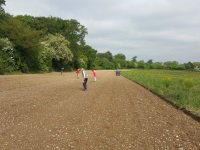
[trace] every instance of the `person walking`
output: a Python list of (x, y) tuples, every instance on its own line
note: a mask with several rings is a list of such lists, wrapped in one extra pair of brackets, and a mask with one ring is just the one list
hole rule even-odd
[(86, 71), (82, 68), (81, 70), (83, 78), (83, 85), (84, 91), (87, 90), (87, 86), (88, 76)]
[(63, 66), (61, 69), (61, 76), (63, 74), (64, 68)]
[(96, 72), (93, 68), (92, 73), (94, 78), (94, 82), (96, 82)]

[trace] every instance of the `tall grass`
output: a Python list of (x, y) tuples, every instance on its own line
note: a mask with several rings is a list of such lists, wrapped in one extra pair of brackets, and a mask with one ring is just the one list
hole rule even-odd
[(122, 75), (127, 78), (135, 81), (141, 84), (159, 94), (169, 99), (174, 103), (180, 107), (185, 108), (199, 115), (200, 115), (200, 73), (198, 72), (180, 71), (160, 70), (127, 70), (122, 72)]

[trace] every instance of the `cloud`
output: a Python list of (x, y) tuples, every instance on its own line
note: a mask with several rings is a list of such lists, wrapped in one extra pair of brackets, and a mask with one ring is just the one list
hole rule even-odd
[(181, 62), (194, 61), (200, 61), (200, 49), (200, 10), (199, 8), (200, 4), (199, 0), (152, 0), (105, 0), (72, 0), (74, 1), (66, 0), (37, 0), (33, 1), (21, 0), (8, 0), (5, 7), (6, 11), (14, 15), (25, 14), (29, 14), (35, 16), (56, 16), (65, 19), (76, 19), (87, 28), (89, 33), (86, 37), (86, 40), (89, 45), (101, 52), (110, 51), (114, 54), (119, 53), (124, 53), (129, 59), (137, 55), (139, 58), (144, 60), (153, 59), (157, 61), (176, 60)]

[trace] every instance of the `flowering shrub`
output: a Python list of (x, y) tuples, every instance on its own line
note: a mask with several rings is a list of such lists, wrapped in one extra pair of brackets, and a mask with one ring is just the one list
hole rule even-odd
[(15, 56), (15, 51), (13, 45), (9, 40), (8, 38), (0, 38), (0, 74), (3, 74), (7, 72), (11, 72), (15, 70), (15, 63), (16, 65)]

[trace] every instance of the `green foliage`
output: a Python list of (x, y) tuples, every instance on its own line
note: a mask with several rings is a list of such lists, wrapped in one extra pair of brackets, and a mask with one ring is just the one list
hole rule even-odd
[(193, 62), (194, 66), (200, 68), (200, 62), (194, 62), (194, 64)]
[[(56, 35), (48, 34), (41, 43), (43, 46), (45, 48), (41, 51), (40, 55), (41, 61), (43, 65), (42, 65), (44, 70), (51, 70), (52, 64), (52, 59), (57, 64), (55, 69), (58, 70), (65, 65), (65, 63), (72, 61), (73, 55), (70, 49), (69, 48), (69, 44), (68, 40), (65, 39), (65, 37), (59, 34), (54, 34)], [(46, 68), (45, 66), (46, 63)]]
[(60, 70), (60, 68), (64, 67), (68, 70), (73, 70), (74, 68), (78, 68), (83, 67), (89, 69), (114, 69), (118, 68), (122, 69), (129, 68), (154, 69), (171, 69), (182, 70), (186, 69), (200, 71), (200, 64), (196, 63), (189, 62), (184, 64), (180, 64), (175, 61), (169, 61), (164, 63), (156, 62), (154, 63), (152, 59), (151, 59), (145, 63), (143, 60), (137, 61), (137, 56), (134, 56), (131, 61), (127, 61), (125, 55), (121, 53), (117, 54), (114, 57), (110, 51), (103, 53), (97, 53), (97, 51), (90, 46), (85, 43), (85, 37), (87, 34), (87, 29), (76, 20), (72, 19), (66, 20), (56, 17), (35, 17), (26, 15), (24, 16), (18, 16), (14, 17), (4, 12), (2, 6), (5, 5), (5, 0), (0, 0), (0, 8), (3, 13), (0, 13), (0, 38), (7, 38), (12, 43), (14, 50), (15, 66), (10, 69), (7, 65), (10, 63), (4, 63), (7, 58), (6, 54), (2, 54), (1, 59), (1, 67), (8, 68), (8, 70), (4, 69), (5, 70), (1, 72), (20, 71), (24, 72), (35, 71), (45, 71)]
[(59, 61), (61, 60), (72, 61), (73, 55), (70, 49), (69, 48), (69, 43), (65, 38), (65, 37), (59, 34), (54, 34), (56, 35), (49, 34), (49, 36), (48, 34), (43, 42), (42, 42), (48, 54), (51, 53), (50, 55), (56, 60)]
[[(119, 69), (123, 68), (127, 68), (127, 63), (125, 55), (120, 53), (115, 55), (114, 57), (113, 57), (111, 52), (108, 51), (104, 53), (97, 53), (95, 63), (95, 68), (100, 69), (112, 69), (121, 68)], [(133, 62), (129, 62), (129, 67), (135, 66), (135, 63)]]
[(5, 5), (5, 0), (0, 0), (0, 13), (3, 13), (4, 11), (3, 7), (1, 6)]
[(118, 53), (120, 54), (116, 54), (114, 57), (115, 68), (121, 68), (119, 69), (123, 68), (126, 68), (126, 64), (127, 66), (126, 62), (126, 58), (124, 54)]
[(179, 106), (184, 107), (195, 112), (200, 114), (200, 73), (198, 72), (177, 71), (163, 70), (132, 70), (128, 71), (123, 71), (122, 74), (123, 75), (128, 78), (135, 81), (164, 96), (168, 98)]
[(67, 37), (71, 44), (77, 44), (84, 45), (85, 43), (85, 39), (84, 41), (85, 36), (87, 33), (87, 29), (76, 20), (72, 19), (70, 20), (66, 20), (64, 23), (64, 27), (69, 30), (65, 30), (63, 34), (64, 34), (65, 37)]
[[(0, 21), (0, 32), (2, 37), (6, 37), (10, 39), (10, 41), (14, 44), (16, 51), (20, 58), (20, 62), (28, 67), (28, 70), (38, 70), (39, 68), (38, 53), (40, 49), (40, 43), (39, 45), (40, 36), (40, 32), (36, 31), (28, 26), (22, 22), (13, 18), (14, 17), (8, 16), (1, 20)], [(23, 65), (19, 64), (20, 69), (23, 69)]]
[[(33, 28), (37, 30), (40, 30), (44, 36), (50, 33), (51, 34), (55, 34), (57, 33), (63, 35), (70, 43), (69, 47), (72, 52), (74, 57), (73, 56), (72, 62), (70, 62), (71, 67), (77, 68), (80, 67), (79, 58), (83, 53), (81, 52), (82, 50), (82, 48), (85, 44), (85, 36), (87, 33), (87, 29), (76, 20), (75, 19), (65, 20), (55, 17), (42, 17), (22, 16), (17, 16), (16, 18), (21, 21), (22, 21)], [(87, 62), (89, 63), (88, 66), (90, 68), (92, 64), (91, 63), (92, 59)], [(60, 63), (55, 62), (56, 66), (60, 66)]]
[(7, 72), (11, 72), (15, 70), (16, 61), (15, 58), (15, 52), (13, 44), (10, 42), (8, 38), (0, 38), (0, 74), (3, 74)]
[(126, 60), (126, 56), (124, 54), (118, 53), (120, 54), (116, 54), (114, 57), (115, 60), (121, 60), (125, 61)]
[(189, 62), (184, 64), (185, 68), (185, 69), (190, 70), (194, 70), (195, 66), (192, 62)]
[(0, 0), (0, 6), (5, 5), (5, 0)]
[(82, 54), (79, 58), (80, 69), (81, 68), (87, 68), (88, 59), (87, 56), (83, 55)]
[(192, 63), (194, 64), (194, 70), (196, 71), (200, 71), (200, 62), (196, 62)]
[(168, 76), (163, 76), (162, 81), (163, 85), (167, 88), (170, 86), (171, 82), (171, 78)]
[(97, 57), (95, 61), (95, 68), (98, 69), (113, 69), (114, 68), (114, 64), (111, 62), (106, 58), (101, 58)]
[(104, 53), (97, 53), (97, 56), (95, 62), (95, 68), (98, 69), (114, 69), (115, 67), (115, 65), (113, 61), (113, 57), (111, 52), (108, 51)]
[(184, 64), (179, 64), (176, 68), (176, 70), (185, 70), (186, 69)]
[(137, 62), (137, 67), (143, 69), (145, 68), (145, 62), (142, 60), (141, 60)]
[(192, 88), (193, 85), (195, 85), (194, 80), (191, 78), (187, 78), (183, 80), (183, 85), (188, 89)]
[(85, 43), (85, 39), (84, 41), (85, 36), (87, 33), (87, 29), (76, 20), (72, 19), (68, 20), (64, 20), (60, 18), (56, 17), (35, 17), (29, 16), (25, 15), (27, 16), (17, 16), (16, 18), (24, 22), (33, 28), (37, 30), (41, 30), (47, 34), (49, 33), (54, 34), (58, 33), (64, 36), (70, 43), (70, 48), (71, 48), (78, 45), (84, 45)]
[(98, 53), (97, 56), (99, 58), (105, 58), (111, 62), (113, 62), (113, 57), (111, 52), (108, 51), (104, 53)]
[(167, 69), (177, 69), (179, 64), (178, 63), (177, 61), (168, 61), (164, 63), (164, 68)]
[[(83, 68), (93, 69), (95, 67), (95, 63), (96, 55), (97, 51), (92, 48), (91, 46), (87, 45), (83, 45), (81, 48), (82, 55), (81, 56), (83, 55), (87, 57), (87, 62), (86, 60), (87, 63), (85, 67)], [(79, 66), (78, 68), (80, 68)]]
[(137, 61), (137, 56), (133, 56), (135, 57), (132, 57), (132, 61), (135, 62)]
[(152, 64), (152, 69), (162, 69), (163, 68), (163, 64), (159, 62), (156, 62)]
[(133, 61), (128, 61), (126, 62), (127, 66), (127, 69), (136, 68), (137, 67), (137, 63)]

